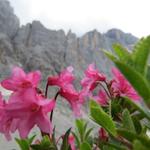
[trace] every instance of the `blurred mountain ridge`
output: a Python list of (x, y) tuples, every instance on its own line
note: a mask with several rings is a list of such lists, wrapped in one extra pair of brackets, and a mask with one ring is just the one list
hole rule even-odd
[(72, 65), (75, 69), (75, 73), (78, 77), (82, 77), (82, 70), (86, 68), (89, 63), (95, 62), (100, 70), (103, 72), (108, 73), (108, 71), (111, 67), (112, 63), (106, 58), (101, 50), (106, 49), (110, 51), (112, 50), (112, 44), (117, 42), (123, 45), (128, 48), (131, 48), (139, 39), (131, 34), (124, 32), (118, 29), (112, 29), (107, 32), (102, 34), (96, 30), (93, 30), (86, 33), (83, 36), (79, 37), (74, 33), (70, 30), (67, 34), (62, 30), (51, 30), (46, 28), (38, 21), (34, 21), (25, 25), (21, 26), (20, 25), (18, 17), (15, 15), (13, 9), (10, 4), (7, 0), (0, 0), (0, 72), (1, 72), (0, 76), (1, 78), (8, 74), (12, 66), (17, 65), (22, 66), (26, 71), (35, 70), (41, 70), (45, 77), (49, 74), (55, 74), (60, 72), (65, 66)]

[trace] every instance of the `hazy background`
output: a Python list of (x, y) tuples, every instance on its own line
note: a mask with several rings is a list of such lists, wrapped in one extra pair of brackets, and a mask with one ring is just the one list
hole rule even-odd
[[(149, 0), (96, 0), (19, 0), (9, 0), (10, 4), (5, 0), (0, 0), (0, 80), (2, 80), (8, 76), (13, 66), (21, 66), (27, 72), (35, 70), (40, 70), (42, 73), (42, 84), (45, 88), (47, 77), (58, 74), (61, 70), (71, 65), (74, 67), (74, 73), (76, 76), (76, 89), (80, 85), (80, 80), (82, 79), (84, 70), (90, 63), (95, 62), (100, 71), (110, 76), (111, 69), (113, 65), (111, 61), (107, 59), (102, 50), (104, 49), (113, 52), (112, 45), (114, 43), (119, 43), (130, 50), (132, 49), (135, 43), (139, 40), (137, 37), (146, 36), (149, 32), (150, 23), (149, 16), (150, 12), (149, 5), (150, 4)], [(56, 126), (56, 130), (59, 135), (62, 135), (69, 128), (73, 126), (74, 119), (66, 101), (61, 98), (57, 102), (57, 107), (54, 114), (54, 123)], [(2, 134), (0, 134), (0, 150), (18, 150), (16, 143), (14, 141), (7, 142)], [(2, 89), (4, 97), (8, 97), (8, 93)], [(55, 95), (55, 91), (49, 88), (49, 93)], [(88, 119), (88, 115), (85, 112), (84, 117)], [(18, 137), (16, 132), (14, 136)], [(67, 32), (70, 28), (72, 31)]]
[(111, 28), (118, 28), (126, 32), (129, 32), (138, 37), (144, 36), (148, 35), (150, 26), (150, 21), (149, 17), (150, 13), (150, 0), (9, 0), (14, 8), (15, 14), (19, 17), (22, 24), (27, 24), (25, 23), (30, 22), (33, 20), (39, 20), (47, 27), (53, 29), (58, 29), (62, 28), (67, 32), (70, 28), (74, 32), (80, 35), (88, 31), (96, 28), (101, 32), (105, 32)]

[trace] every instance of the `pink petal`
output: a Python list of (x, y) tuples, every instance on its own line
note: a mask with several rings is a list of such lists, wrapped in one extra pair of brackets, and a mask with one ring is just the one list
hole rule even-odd
[(95, 64), (93, 63), (94, 64), (90, 64), (85, 72), (85, 76), (81, 81), (81, 83), (82, 87), (86, 88), (91, 91), (97, 86), (99, 81), (105, 81), (106, 79), (107, 78), (96, 69), (95, 68)]
[(20, 121), (18, 126), (20, 126), (18, 128), (19, 134), (21, 138), (27, 138), (28, 135), (30, 131), (34, 126), (35, 125), (34, 120), (32, 117), (27, 117), (25, 118)]
[(50, 112), (54, 109), (56, 101), (55, 103), (55, 100), (41, 100), (39, 103), (40, 106), (42, 106), (43, 111), (46, 113)]
[(58, 82), (59, 84), (59, 80), (58, 76), (52, 76), (54, 77), (49, 77), (48, 80), (48, 85), (59, 85)]
[(71, 150), (76, 150), (75, 145), (75, 139), (73, 135), (70, 135), (68, 139), (68, 143), (70, 144), (71, 148)]
[(37, 127), (38, 126), (41, 130), (41, 131), (45, 133), (49, 133), (49, 135), (52, 131), (52, 126), (49, 119), (46, 115), (42, 114), (39, 114), (36, 120)]
[(115, 90), (118, 92), (119, 92), (120, 96), (126, 96), (136, 101), (140, 101), (141, 98), (140, 97), (129, 82), (128, 81), (116, 68), (113, 68), (112, 71), (114, 75), (115, 79), (114, 78), (115, 82), (113, 82), (112, 86), (114, 89)]
[(72, 74), (73, 68), (74, 67), (70, 66), (68, 67), (67, 68), (67, 69), (63, 71), (62, 72), (60, 75), (60, 80), (66, 83), (72, 83), (72, 82), (74, 79), (74, 75)]
[(10, 77), (2, 81), (1, 84), (3, 87), (9, 90), (16, 91), (22, 89), (22, 88), (35, 87), (37, 86), (41, 78), (41, 73), (38, 71), (33, 72), (26, 74), (22, 69), (18, 67), (14, 67), (12, 71), (12, 73)]
[(38, 98), (37, 95), (36, 90), (32, 88), (27, 88), (25, 89), (24, 89), (20, 91), (15, 92), (11, 95), (9, 99), (9, 103), (20, 102), (26, 102), (26, 104), (36, 103)]
[(38, 87), (36, 86), (38, 85), (40, 80), (41, 80), (41, 72), (39, 71), (34, 71), (36, 72), (31, 72), (27, 74), (27, 79), (32, 83), (34, 87)]
[(12, 78), (19, 80), (21, 80), (25, 78), (26, 77), (26, 73), (24, 72), (22, 68), (18, 67), (14, 67), (12, 71), (12, 76), (11, 74)]

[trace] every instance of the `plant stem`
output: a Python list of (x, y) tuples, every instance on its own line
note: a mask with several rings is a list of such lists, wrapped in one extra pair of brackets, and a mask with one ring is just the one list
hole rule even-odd
[[(48, 88), (49, 86), (47, 82), (45, 92), (45, 96), (47, 99), (48, 93)], [(50, 121), (52, 122), (53, 115), (54, 111), (54, 108), (51, 112), (50, 117)], [(55, 102), (59, 94), (59, 91), (58, 91), (55, 96), (54, 98)]]
[(49, 86), (47, 82), (45, 92), (45, 96), (47, 99), (48, 89)]
[(132, 150), (133, 149), (132, 144), (122, 137), (121, 136), (115, 139), (117, 140), (129, 148), (129, 150)]
[[(51, 112), (50, 117), (50, 121), (52, 122), (54, 110), (54, 108)], [(54, 99), (56, 101), (59, 94), (59, 91), (58, 91), (55, 96)]]
[(109, 93), (103, 85), (103, 84), (99, 82), (100, 85), (104, 90), (109, 98), (111, 99), (111, 97)]

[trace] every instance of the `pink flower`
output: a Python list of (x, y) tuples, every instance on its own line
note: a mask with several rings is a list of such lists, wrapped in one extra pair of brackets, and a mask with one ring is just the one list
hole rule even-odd
[(48, 113), (52, 111), (55, 105), (55, 102), (52, 100), (45, 99), (45, 98), (37, 94), (35, 89), (31, 88), (28, 88), (23, 91), (13, 93), (10, 98), (10, 102), (8, 104), (5, 108), (7, 116), (13, 119), (11, 121), (18, 120), (16, 125), (14, 122), (10, 122), (15, 130), (18, 129), (18, 130), (20, 134), (21, 138), (26, 138), (31, 129), (36, 125), (40, 128), (42, 132), (46, 133), (50, 133), (51, 131), (51, 123), (48, 116)]
[(102, 106), (106, 106), (108, 102), (108, 98), (105, 92), (101, 90), (100, 90), (98, 94), (98, 96), (93, 96), (93, 100), (94, 99)]
[(68, 140), (69, 145), (70, 143), (71, 149), (72, 150), (76, 150), (75, 145), (75, 139), (73, 135), (69, 135)]
[(67, 66), (67, 69), (61, 72), (59, 76), (55, 76), (51, 77), (48, 78), (48, 84), (51, 85), (56, 85), (62, 88), (66, 85), (71, 84), (75, 78), (73, 74), (72, 75), (73, 69), (72, 65), (71, 67), (70, 65), (68, 68)]
[(80, 100), (80, 93), (79, 93), (76, 91), (75, 90), (73, 86), (68, 86), (65, 88), (61, 88), (60, 91), (60, 95), (66, 99), (70, 104), (73, 111), (75, 115), (76, 117), (77, 115), (77, 117), (81, 115), (81, 111), (79, 110), (81, 110), (81, 106), (82, 106), (83, 101), (82, 97)]
[(4, 134), (7, 140), (11, 140), (11, 133), (14, 133), (16, 131), (17, 127), (17, 124), (21, 121), (18, 119), (13, 119), (12, 117), (8, 116), (6, 112), (5, 111), (1, 117), (0, 122), (0, 132)]
[(72, 73), (73, 69), (72, 67), (68, 67), (67, 69), (61, 72), (59, 76), (49, 77), (48, 80), (48, 85), (54, 86), (55, 85), (59, 87), (60, 87), (60, 89), (59, 94), (63, 97), (70, 103), (71, 107), (73, 110), (76, 116), (80, 116), (81, 112), (80, 111), (81, 106), (84, 101), (84, 96), (83, 92), (77, 92), (74, 87), (72, 83), (75, 78), (73, 74)]
[(1, 82), (1, 85), (5, 88), (12, 91), (18, 91), (19, 89), (23, 89), (29, 87), (37, 87), (38, 84), (41, 78), (41, 73), (39, 71), (31, 72), (27, 74), (20, 68), (18, 67), (14, 67), (12, 71), (12, 72), (11, 76)]
[(136, 101), (139, 101), (140, 99), (140, 97), (131, 85), (121, 73), (115, 68), (113, 68), (112, 71), (114, 75), (114, 80), (112, 84), (112, 88), (115, 93), (116, 94), (123, 97), (124, 96), (126, 96)]
[(10, 132), (10, 131), (12, 127), (11, 128), (12, 118), (6, 115), (5, 108), (7, 104), (6, 103), (3, 98), (1, 92), (0, 95), (0, 132), (4, 134), (8, 141), (9, 140), (11, 139)]
[(5, 103), (1, 93), (0, 91), (0, 110), (3, 109)]
[(98, 69), (95, 69), (95, 64), (93, 63), (94, 64), (90, 64), (85, 72), (85, 76), (84, 79), (82, 79), (81, 83), (82, 87), (86, 88), (84, 87), (88, 88), (88, 90), (92, 91), (98, 84), (99, 81), (105, 81), (106, 79), (106, 77), (102, 74), (100, 73)]
[(104, 141), (108, 141), (108, 136), (104, 128), (100, 128), (99, 131), (99, 138)]

